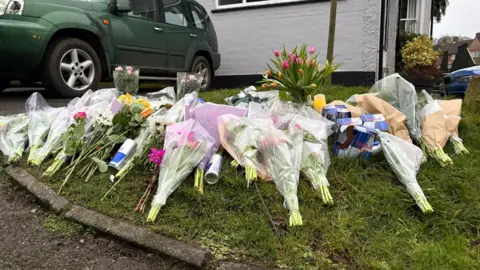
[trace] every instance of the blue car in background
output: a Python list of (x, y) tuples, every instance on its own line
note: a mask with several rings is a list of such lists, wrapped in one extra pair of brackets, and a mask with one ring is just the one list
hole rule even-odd
[(440, 89), (443, 94), (448, 95), (464, 95), (471, 80), (472, 76), (480, 76), (480, 66), (475, 66), (455, 71), (445, 75)]

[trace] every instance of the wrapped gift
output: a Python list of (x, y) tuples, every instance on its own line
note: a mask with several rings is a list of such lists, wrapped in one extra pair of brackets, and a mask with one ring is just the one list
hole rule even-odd
[(347, 118), (351, 118), (352, 116), (351, 112), (349, 111), (345, 105), (328, 105), (323, 108), (322, 115), (328, 119), (336, 123), (337, 119)]
[(376, 140), (377, 136), (377, 130), (361, 126), (352, 126), (342, 126), (340, 129), (340, 134), (334, 146), (334, 155), (341, 157), (361, 157), (368, 160), (372, 154), (374, 144)]
[(360, 118), (363, 122), (363, 124), (362, 125), (368, 128), (373, 129), (379, 130), (384, 132), (388, 132), (390, 128), (390, 127), (383, 114), (364, 114), (360, 116)]

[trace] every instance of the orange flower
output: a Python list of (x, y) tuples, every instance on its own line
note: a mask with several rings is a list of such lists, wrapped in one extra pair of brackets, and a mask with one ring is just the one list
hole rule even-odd
[(298, 70), (298, 72), (302, 75), (300, 76), (304, 76), (304, 71), (301, 69)]
[(306, 62), (306, 66), (310, 66), (310, 62), (311, 62), (310, 58), (307, 58)]
[(316, 62), (315, 63), (315, 59), (312, 59), (311, 62), (311, 66), (314, 67)]
[(272, 72), (270, 70), (266, 70), (266, 75), (268, 76), (272, 76)]
[(264, 83), (264, 85), (263, 83), (261, 87), (264, 89), (267, 89), (268, 88), (268, 84)]
[(280, 71), (278, 74), (279, 79), (282, 79), (283, 77), (283, 75)]
[(272, 82), (270, 86), (274, 88), (277, 88), (278, 86), (278, 85), (275, 81), (273, 84)]
[(149, 107), (144, 109), (143, 109), (140, 114), (142, 118), (146, 118), (154, 111)]

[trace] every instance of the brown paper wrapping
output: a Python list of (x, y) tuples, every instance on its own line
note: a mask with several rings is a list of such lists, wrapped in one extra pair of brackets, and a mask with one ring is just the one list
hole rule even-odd
[[(453, 136), (455, 138), (459, 138), (458, 128), (461, 118), (460, 118), (462, 106), (462, 99), (456, 99), (452, 100), (440, 100), (438, 101), (444, 112), (448, 117), (446, 120), (446, 126), (449, 136)], [(456, 126), (451, 126), (455, 124), (456, 122)], [(449, 118), (454, 118), (452, 119)]]
[(364, 114), (363, 110), (361, 108), (353, 106), (343, 101), (337, 100), (336, 100), (326, 105), (345, 105), (350, 112), (351, 112), (353, 118), (354, 117), (360, 117), (360, 115)]
[[(426, 116), (422, 124), (422, 135), (426, 144), (428, 148), (434, 150), (439, 149), (443, 149), (449, 137), (446, 126), (446, 121), (444, 112), (443, 111), (438, 111), (430, 114)], [(451, 125), (451, 123), (448, 124)]]
[(445, 114), (450, 115), (456, 116), (460, 117), (462, 108), (462, 99), (456, 99), (452, 100), (440, 100), (438, 101), (443, 110)]
[(355, 95), (355, 99), (358, 107), (363, 107), (363, 101), (364, 97), (369, 96), (373, 96), (373, 97), (377, 95), (379, 93), (368, 93), (366, 94), (359, 94)]
[(389, 132), (394, 135), (408, 142), (412, 143), (408, 130), (405, 124), (406, 116), (401, 112), (383, 100), (378, 98), (373, 95), (363, 95), (361, 99), (362, 99), (361, 106), (359, 105), (364, 111), (370, 114), (383, 114), (390, 127)]

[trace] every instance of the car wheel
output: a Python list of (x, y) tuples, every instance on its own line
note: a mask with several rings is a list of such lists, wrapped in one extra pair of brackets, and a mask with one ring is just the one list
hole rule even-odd
[(209, 89), (210, 86), (213, 78), (213, 74), (212, 69), (208, 61), (205, 57), (201, 56), (196, 56), (192, 64), (192, 68), (191, 71), (198, 74), (198, 73), (202, 74), (203, 78), (203, 81), (201, 87), (201, 91), (205, 91), (205, 90)]
[(44, 67), (43, 82), (48, 90), (65, 97), (77, 97), (82, 95), (90, 89), (95, 90), (98, 88), (101, 78), (101, 64), (98, 56), (95, 51), (90, 45), (83, 41), (75, 38), (66, 38), (55, 43), (50, 47), (45, 56)]
[(5, 89), (9, 88), (10, 84), (11, 81), (7, 79), (4, 79), (0, 78), (0, 92), (4, 91)]

